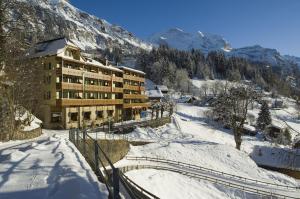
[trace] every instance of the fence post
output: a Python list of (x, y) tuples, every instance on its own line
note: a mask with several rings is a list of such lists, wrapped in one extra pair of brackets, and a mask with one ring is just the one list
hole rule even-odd
[(85, 129), (83, 132), (83, 155), (86, 156), (86, 133), (87, 133)]
[(119, 190), (119, 169), (117, 168), (113, 168), (113, 199), (120, 199)]
[(95, 160), (95, 171), (98, 178), (99, 175), (99, 160), (98, 162), (99, 152), (97, 142), (97, 140), (95, 140), (94, 143), (94, 149), (95, 155), (94, 153), (95, 157), (94, 156)]
[(77, 129), (76, 132), (76, 145), (78, 149), (79, 146), (79, 129)]

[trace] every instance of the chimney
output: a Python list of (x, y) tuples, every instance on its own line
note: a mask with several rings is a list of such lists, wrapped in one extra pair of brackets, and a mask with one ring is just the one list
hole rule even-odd
[(108, 59), (106, 57), (105, 61), (105, 65), (108, 66)]

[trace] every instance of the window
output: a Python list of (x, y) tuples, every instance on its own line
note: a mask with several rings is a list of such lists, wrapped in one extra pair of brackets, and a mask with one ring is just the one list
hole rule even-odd
[(57, 112), (59, 113), (51, 113), (51, 123), (59, 123), (61, 120), (61, 113)]
[(70, 120), (71, 122), (75, 122), (78, 121), (78, 113), (77, 112), (75, 113), (70, 113)]
[(103, 117), (103, 111), (96, 111), (96, 118), (98, 119), (102, 119)]
[(61, 92), (57, 91), (59, 92), (56, 92), (56, 99), (60, 99), (61, 97)]
[(51, 61), (48, 65), (48, 69), (51, 70), (52, 69), (52, 65)]
[(91, 118), (91, 112), (83, 112), (83, 116), (84, 120), (90, 120)]
[(61, 81), (61, 77), (56, 77), (56, 83), (60, 83)]
[(114, 112), (113, 110), (109, 110), (107, 111), (108, 117), (112, 117)]

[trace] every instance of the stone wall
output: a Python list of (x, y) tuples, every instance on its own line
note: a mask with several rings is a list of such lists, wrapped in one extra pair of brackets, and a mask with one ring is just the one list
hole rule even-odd
[[(11, 140), (19, 140), (32, 139), (37, 137), (41, 135), (42, 133), (42, 129), (40, 128), (35, 129), (30, 131), (23, 132), (25, 131), (20, 131), (16, 132), (13, 139)], [(0, 141), (9, 141), (9, 134), (7, 133), (1, 133), (0, 136)]]

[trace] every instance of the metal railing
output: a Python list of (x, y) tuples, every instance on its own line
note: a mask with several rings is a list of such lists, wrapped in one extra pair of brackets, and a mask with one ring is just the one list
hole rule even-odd
[(220, 179), (209, 176), (206, 175), (180, 169), (163, 166), (155, 165), (129, 165), (131, 166), (126, 166), (120, 167), (118, 168), (124, 172), (126, 172), (131, 170), (144, 169), (155, 169), (169, 171), (181, 174), (189, 177), (192, 178), (209, 181), (210, 182), (220, 184), (228, 187), (237, 189), (247, 193), (263, 196), (268, 197), (274, 198), (295, 199), (299, 199), (299, 197), (288, 196), (286, 195), (275, 193), (271, 191), (267, 191), (262, 189), (253, 188), (249, 186), (245, 185), (242, 185), (239, 183), (227, 181), (224, 179)]
[(135, 183), (131, 180), (123, 173), (117, 168), (113, 164), (107, 154), (105, 153), (96, 140), (89, 135), (86, 130), (72, 129), (69, 132), (69, 139), (76, 147), (86, 159), (94, 171), (99, 180), (105, 184), (107, 189), (109, 193), (109, 197), (113, 199), (120, 199), (120, 193), (127, 198), (133, 198), (158, 199), (158, 197), (152, 194)]
[(126, 156), (126, 160), (147, 161), (178, 166), (197, 171), (207, 172), (218, 175), (221, 175), (228, 178), (251, 183), (260, 184), (270, 186), (274, 186), (280, 188), (291, 189), (300, 190), (300, 187), (291, 186), (278, 184), (249, 178), (244, 177), (231, 174), (224, 172), (219, 171), (204, 167), (187, 163), (172, 160), (168, 159), (164, 159), (156, 157), (142, 157), (130, 156)]

